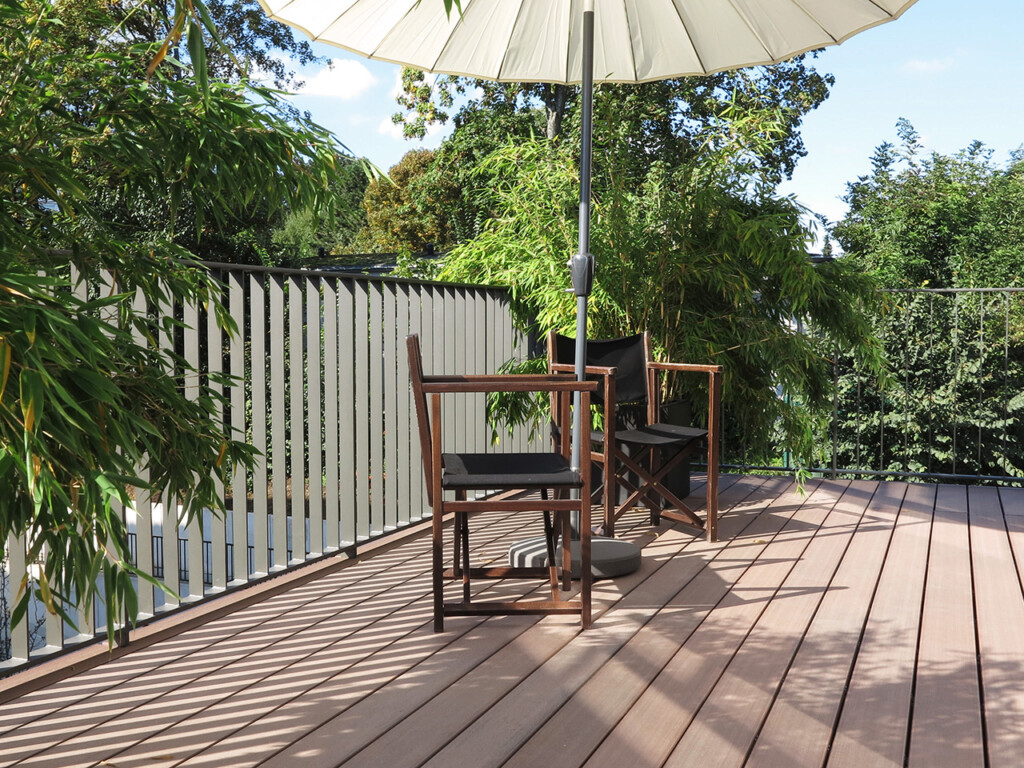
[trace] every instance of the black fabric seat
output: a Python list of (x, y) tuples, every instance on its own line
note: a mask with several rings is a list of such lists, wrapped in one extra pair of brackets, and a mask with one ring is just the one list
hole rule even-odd
[[(591, 460), (603, 466), (604, 535), (613, 536), (615, 520), (642, 500), (650, 510), (652, 524), (658, 524), (662, 516), (706, 529), (709, 542), (717, 540), (718, 451), (722, 366), (655, 362), (652, 358), (649, 333), (621, 338), (588, 340), (586, 348), (586, 379), (602, 383), (592, 400), (602, 408), (605, 431), (591, 430)], [(660, 375), (669, 372), (703, 373), (708, 376), (707, 429), (661, 422)], [(691, 455), (703, 447), (707, 453), (707, 510), (703, 520), (666, 486), (665, 477)], [(548, 340), (549, 370), (554, 373), (574, 373), (575, 339), (550, 332)], [(617, 488), (625, 488), (627, 496), (620, 504), (616, 504)], [(554, 434), (560, 436), (562, 423), (555, 423)]]
[(502, 487), (514, 487), (526, 489), (541, 489), (557, 487), (579, 488), (583, 485), (580, 473), (572, 470), (567, 460), (559, 454), (526, 454), (522, 453), (506, 454), (461, 453), (457, 454), (442, 454), (442, 487), (448, 489), (488, 489)]
[[(615, 439), (620, 443), (639, 446), (668, 446), (677, 445), (695, 440), (703, 440), (707, 435), (709, 430), (661, 423), (650, 426), (634, 429), (616, 430)], [(604, 438), (603, 433), (594, 432), (601, 437), (594, 442), (603, 442)]]

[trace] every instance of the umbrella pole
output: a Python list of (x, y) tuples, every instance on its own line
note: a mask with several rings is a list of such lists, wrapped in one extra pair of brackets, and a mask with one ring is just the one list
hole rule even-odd
[[(584, 0), (583, 29), (583, 67), (581, 88), (582, 94), (581, 184), (579, 210), (579, 249), (569, 262), (573, 292), (577, 299), (577, 325), (574, 367), (577, 380), (584, 381), (585, 375), (587, 324), (587, 301), (592, 288), (594, 272), (594, 258), (590, 252), (591, 178), (593, 112), (594, 0)], [(612, 578), (637, 571), (641, 562), (641, 549), (632, 542), (602, 537), (591, 537), (591, 567), (594, 578)], [(588, 431), (585, 443), (589, 446), (589, 414), (582, 414), (580, 393), (575, 393), (572, 428), (571, 466), (578, 471), (582, 461), (590, 461), (590, 449), (584, 450), (584, 423)], [(541, 538), (521, 541), (511, 545), (508, 557), (512, 566), (547, 567), (546, 541)], [(574, 577), (578, 578), (581, 559), (580, 522), (578, 512), (572, 515), (572, 554)], [(603, 493), (615, 493), (615, 488), (605, 488)]]
[[(585, 0), (583, 18), (583, 50), (581, 91), (582, 119), (578, 252), (569, 262), (573, 292), (577, 300), (577, 319), (575, 357), (575, 373), (578, 381), (583, 381), (585, 377), (587, 322), (587, 303), (592, 287), (594, 271), (594, 260), (590, 250), (593, 102), (594, 0)], [(581, 394), (577, 392), (574, 397), (572, 437), (571, 466), (578, 471), (581, 465), (583, 438), (583, 415), (581, 411)]]
[[(594, 273), (594, 258), (590, 251), (590, 245), (594, 70), (594, 39), (595, 17), (594, 0), (584, 0), (583, 19), (583, 44), (581, 94), (582, 115), (578, 253), (569, 262), (573, 292), (577, 300), (577, 323), (574, 367), (577, 381), (585, 380), (587, 325), (587, 302), (592, 289)], [(631, 573), (639, 568), (641, 560), (641, 549), (632, 542), (602, 537), (591, 537), (591, 559), (592, 571), (595, 578), (610, 578)], [(584, 414), (581, 408), (581, 393), (575, 393), (572, 430), (571, 466), (578, 471), (582, 461), (590, 461), (589, 438), (590, 413)], [(573, 545), (578, 551), (580, 535), (580, 521), (577, 513), (572, 518)], [(521, 558), (513, 549), (510, 558), (514, 564)], [(605, 488), (603, 493), (615, 493), (615, 488)]]

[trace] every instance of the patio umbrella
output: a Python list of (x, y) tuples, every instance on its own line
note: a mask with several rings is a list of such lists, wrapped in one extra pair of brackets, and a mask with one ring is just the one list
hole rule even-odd
[[(258, 0), (270, 17), (299, 29), (316, 41), (328, 43), (364, 56), (432, 72), (499, 81), (580, 84), (582, 88), (582, 148), (578, 251), (569, 261), (572, 289), (577, 299), (576, 374), (583, 379), (588, 300), (595, 264), (590, 251), (590, 203), (593, 82), (639, 83), (780, 62), (807, 51), (839, 43), (861, 31), (897, 18), (917, 0), (461, 0), (461, 10), (447, 14), (442, 0)], [(574, 416), (572, 465), (579, 467), (582, 441), (582, 421)]]

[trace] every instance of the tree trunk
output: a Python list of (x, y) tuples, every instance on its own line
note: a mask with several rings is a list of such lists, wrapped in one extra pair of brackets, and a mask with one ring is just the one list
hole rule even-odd
[(569, 88), (565, 84), (545, 85), (543, 96), (543, 100), (545, 104), (547, 120), (546, 125), (546, 136), (549, 140), (559, 136), (565, 112)]

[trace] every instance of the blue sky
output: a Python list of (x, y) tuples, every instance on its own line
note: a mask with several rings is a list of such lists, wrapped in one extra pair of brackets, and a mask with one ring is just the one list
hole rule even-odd
[[(903, 116), (913, 123), (928, 150), (951, 154), (978, 139), (995, 151), (995, 160), (1004, 162), (1010, 151), (1024, 144), (1024, 0), (920, 0), (898, 20), (865, 32), (820, 54), (816, 68), (834, 74), (837, 80), (827, 101), (805, 119), (803, 134), (808, 153), (781, 192), (795, 195), (803, 204), (834, 221), (842, 216), (846, 207), (841, 201), (846, 183), (869, 171), (872, 150), (883, 141), (896, 141), (895, 124)], [(422, 143), (403, 140), (389, 118), (398, 108), (393, 98), (398, 88), (399, 67), (365, 60), (334, 47), (318, 45), (316, 51), (335, 60), (333, 70), (305, 70), (306, 88), (292, 99), (354, 151), (386, 170), (411, 148), (438, 145), (444, 131), (435, 132)]]

